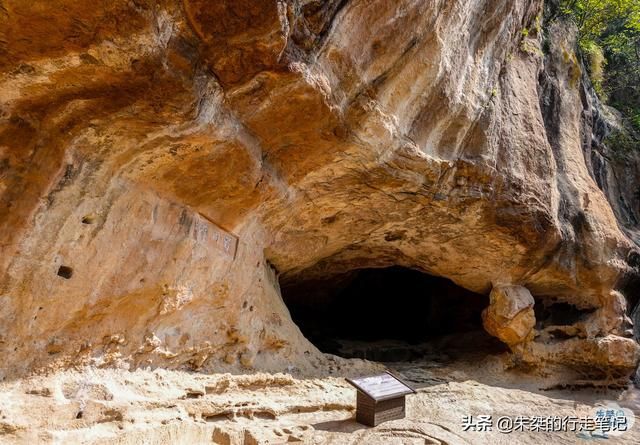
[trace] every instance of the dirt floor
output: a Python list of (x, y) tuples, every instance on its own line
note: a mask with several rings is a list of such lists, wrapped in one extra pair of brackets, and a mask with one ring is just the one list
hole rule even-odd
[[(581, 417), (591, 415), (597, 406), (629, 408), (637, 416), (640, 412), (640, 391), (631, 387), (626, 389), (562, 388), (553, 378), (522, 373), (509, 368), (509, 358), (500, 354), (485, 355), (461, 354), (427, 354), (420, 360), (386, 365), (417, 389), (417, 394), (407, 397), (407, 418), (369, 428), (354, 422), (356, 391), (345, 382), (344, 377), (368, 374), (383, 366), (358, 359), (347, 360), (336, 357), (324, 374), (304, 378), (292, 367), (283, 374), (211, 375), (162, 370), (141, 370), (87, 369), (63, 372), (0, 384), (0, 443), (109, 444), (274, 444), (283, 443), (328, 444), (569, 444), (599, 439), (577, 432), (531, 431), (498, 432), (496, 422), (499, 417), (538, 416)], [(492, 416), (492, 431), (464, 431), (464, 416), (472, 416), (477, 420), (481, 415)], [(611, 437), (603, 443), (640, 444), (640, 428), (636, 425), (621, 436)]]

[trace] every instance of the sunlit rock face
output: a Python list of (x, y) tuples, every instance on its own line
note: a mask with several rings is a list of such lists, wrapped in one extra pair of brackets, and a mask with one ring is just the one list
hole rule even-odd
[[(637, 344), (629, 338), (628, 300), (637, 289), (637, 222), (606, 199), (638, 178), (618, 178), (606, 158), (585, 156), (585, 140), (592, 139), (580, 66), (573, 52), (574, 36), (562, 23), (544, 28), (552, 44), (542, 52), (543, 31), (536, 28), (543, 7), (541, 0), (485, 1), (229, 1), (5, 1), (0, 4), (0, 321), (0, 377), (11, 378), (42, 367), (64, 367), (90, 363), (102, 366), (158, 366), (213, 371), (311, 369), (322, 367), (326, 358), (300, 334), (280, 296), (278, 276), (292, 282), (325, 278), (362, 268), (404, 266), (447, 278), (473, 292), (487, 295), (494, 286), (524, 286), (539, 306), (568, 305), (583, 314), (561, 324), (562, 337), (540, 321), (516, 352), (532, 363), (596, 364), (631, 372), (637, 360)], [(610, 361), (602, 350), (623, 351)]]
[(506, 345), (516, 345), (528, 340), (535, 325), (535, 313), (533, 309), (535, 301), (531, 294), (526, 288), (519, 286), (505, 286), (503, 287), (494, 287), (490, 295), (490, 303), (488, 308), (482, 313), (483, 324), (487, 332), (503, 341)]

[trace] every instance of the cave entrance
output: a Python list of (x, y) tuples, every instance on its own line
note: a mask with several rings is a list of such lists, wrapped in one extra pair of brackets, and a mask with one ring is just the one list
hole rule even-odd
[(446, 350), (448, 355), (469, 351), (491, 353), (503, 348), (502, 344), (488, 335), (482, 327), (481, 312), (489, 303), (488, 296), (475, 293), (456, 285), (450, 280), (402, 267), (390, 267), (379, 269), (362, 269), (318, 279), (286, 279), (281, 282), (283, 300), (288, 307), (292, 317), (304, 335), (322, 351), (348, 358), (362, 358), (384, 362), (395, 362), (416, 360), (437, 351)]

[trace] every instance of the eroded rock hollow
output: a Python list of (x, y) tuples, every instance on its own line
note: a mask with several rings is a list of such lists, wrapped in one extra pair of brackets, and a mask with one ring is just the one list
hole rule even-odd
[[(620, 375), (631, 375), (640, 357), (629, 314), (638, 298), (639, 232), (638, 158), (613, 161), (603, 140), (608, 127), (606, 111), (592, 94), (575, 51), (575, 34), (559, 21), (540, 31), (544, 4), (539, 0), (366, 1), (262, 0), (256, 1), (152, 0), (38, 1), (0, 1), (0, 378), (10, 379), (38, 369), (80, 365), (177, 368), (210, 371), (319, 369), (326, 357), (299, 331), (281, 295), (280, 284), (316, 296), (314, 282), (329, 288), (343, 277), (370, 269), (403, 268), (443, 280), (438, 299), (479, 298), (473, 321), (508, 346), (516, 361), (535, 368), (556, 365)], [(452, 310), (424, 320), (464, 325), (465, 311)], [(390, 285), (387, 305), (398, 299)], [(410, 298), (428, 298), (426, 290)]]

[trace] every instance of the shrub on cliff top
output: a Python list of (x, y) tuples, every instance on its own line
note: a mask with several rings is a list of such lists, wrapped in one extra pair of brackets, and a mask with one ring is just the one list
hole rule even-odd
[(589, 61), (588, 68), (595, 88), (601, 98), (620, 110), (624, 115), (626, 124), (640, 131), (640, 0), (562, 0), (560, 4), (561, 12), (572, 18), (578, 27), (580, 48)]

